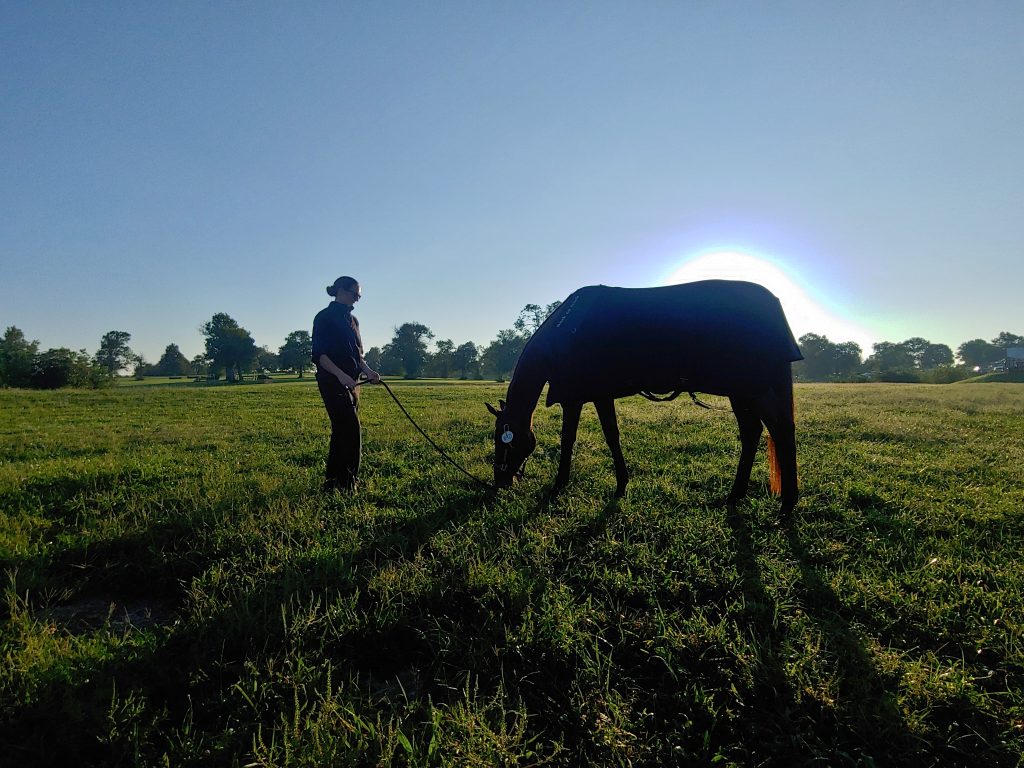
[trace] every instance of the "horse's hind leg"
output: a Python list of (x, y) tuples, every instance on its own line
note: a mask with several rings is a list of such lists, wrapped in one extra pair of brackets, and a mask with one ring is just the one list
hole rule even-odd
[(799, 497), (796, 453), (795, 426), (792, 416), (787, 411), (783, 414), (765, 422), (773, 441), (781, 487), (781, 516), (790, 515), (796, 505)]
[(773, 442), (781, 495), (781, 514), (785, 516), (792, 512), (799, 498), (792, 380), (787, 374), (770, 393), (760, 400), (761, 418), (768, 430)]
[(573, 447), (576, 439), (582, 407), (582, 403), (562, 403), (562, 419), (559, 467), (553, 489), (556, 493), (563, 488), (568, 482), (572, 457)]
[(726, 500), (727, 506), (734, 507), (736, 503), (747, 495), (752, 468), (762, 432), (762, 422), (754, 408), (752, 403), (742, 398), (731, 397), (730, 401), (739, 427), (741, 446), (741, 453), (733, 485), (731, 490)]
[(620, 436), (613, 399), (605, 400), (595, 401), (595, 405), (606, 440), (611, 452), (614, 464), (616, 477), (616, 497), (623, 497), (628, 481), (628, 470), (622, 452), (620, 442)]

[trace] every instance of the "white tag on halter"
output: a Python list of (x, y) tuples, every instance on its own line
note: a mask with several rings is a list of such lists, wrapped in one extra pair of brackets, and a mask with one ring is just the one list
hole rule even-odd
[(500, 439), (504, 444), (508, 444), (512, 442), (514, 438), (513, 432), (509, 430), (505, 430), (501, 435)]

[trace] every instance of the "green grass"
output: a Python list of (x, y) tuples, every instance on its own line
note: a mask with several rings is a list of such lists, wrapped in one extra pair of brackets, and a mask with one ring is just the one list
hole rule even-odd
[(987, 373), (964, 380), (963, 383), (1024, 383), (1024, 370), (1010, 370), (1010, 371)]
[[(412, 766), (741, 765), (1020, 765), (1024, 742), (1024, 523), (1024, 388), (1012, 385), (805, 385), (796, 390), (803, 499), (792, 523), (779, 524), (759, 459), (750, 497), (732, 516), (716, 503), (729, 489), (739, 447), (731, 414), (633, 399), (620, 403), (620, 421), (633, 477), (627, 497), (616, 504), (610, 459), (592, 409), (585, 410), (570, 486), (555, 500), (545, 496), (557, 466), (559, 410), (537, 411), (539, 446), (524, 484), (490, 500), (431, 451), (379, 387), (363, 394), (364, 466), (359, 496), (324, 498), (318, 492), (328, 429), (315, 386), (309, 382), (226, 387), (128, 387), (97, 391), (0, 391), (0, 560), (4, 573), (0, 631), (0, 765), (405, 765)], [(504, 386), (485, 383), (392, 383), (393, 388), (424, 428), (479, 476), (488, 477), (492, 427), (482, 402), (504, 396)]]

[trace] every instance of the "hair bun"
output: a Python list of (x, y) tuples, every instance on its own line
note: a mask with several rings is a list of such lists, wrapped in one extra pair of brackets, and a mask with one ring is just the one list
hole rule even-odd
[(335, 285), (330, 285), (326, 287), (327, 295), (334, 297), (336, 296), (337, 292)]

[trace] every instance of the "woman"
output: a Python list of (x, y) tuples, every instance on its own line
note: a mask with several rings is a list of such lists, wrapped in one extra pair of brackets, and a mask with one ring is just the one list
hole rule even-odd
[(372, 383), (379, 383), (381, 377), (364, 362), (358, 321), (351, 313), (353, 306), (362, 297), (359, 283), (353, 277), (341, 276), (326, 291), (334, 300), (314, 317), (312, 336), (312, 358), (316, 366), (316, 377), (319, 390), (331, 422), (331, 437), (323, 487), (325, 491), (339, 490), (352, 492), (356, 491), (361, 449), (361, 430), (358, 415), (359, 391), (356, 386), (356, 380), (361, 372)]

